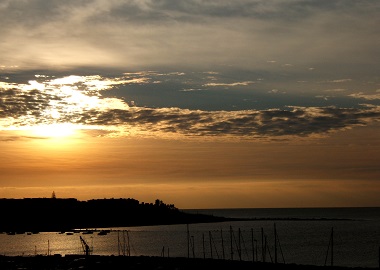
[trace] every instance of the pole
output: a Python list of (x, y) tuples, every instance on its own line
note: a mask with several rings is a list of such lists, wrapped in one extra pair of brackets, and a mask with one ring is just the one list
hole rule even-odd
[(253, 228), (251, 228), (251, 235), (252, 249), (252, 262), (255, 262), (255, 256), (254, 249), (255, 251), (254, 246), (254, 241), (253, 232)]
[(127, 255), (130, 256), (131, 256), (130, 245), (129, 231), (128, 230), (126, 231), (127, 237)]
[(189, 224), (187, 224), (187, 255), (189, 259), (190, 257), (190, 241), (189, 228)]
[(223, 233), (221, 228), (221, 235), (222, 247), (222, 251), (223, 261), (225, 258), (225, 253), (224, 246)]
[(233, 260), (233, 238), (232, 240), (233, 236), (232, 226), (230, 226), (230, 244), (231, 256), (231, 260)]
[(123, 243), (122, 250), (123, 256), (126, 256), (126, 238), (125, 233), (126, 235), (125, 231), (126, 232), (124, 229), (122, 234), (123, 238)]
[(333, 236), (334, 230), (332, 226), (331, 237), (331, 266), (333, 266), (333, 253), (334, 255), (333, 248)]
[(194, 236), (190, 236), (192, 237), (192, 248), (193, 258), (195, 258), (195, 245)]
[(211, 259), (213, 259), (213, 255), (212, 242), (212, 238), (211, 231), (209, 231), (209, 235), (210, 249)]
[(238, 252), (240, 262), (242, 260), (241, 251), (241, 231), (239, 227), (238, 232)]
[(275, 255), (274, 253), (275, 258), (275, 262), (277, 265), (277, 234), (276, 229), (276, 225), (274, 222), (274, 237), (275, 247), (274, 245), (275, 251)]
[(261, 238), (262, 242), (261, 240), (262, 244), (262, 262), (265, 262), (265, 256), (264, 241), (264, 231), (262, 227), (261, 230)]
[(258, 244), (256, 239), (254, 240), (255, 244), (255, 249), (256, 259), (258, 262)]
[(118, 246), (118, 256), (120, 256), (120, 240), (119, 231), (117, 231)]
[(205, 249), (205, 240), (204, 233), (202, 233), (202, 240), (203, 250), (203, 254), (204, 260), (206, 258)]

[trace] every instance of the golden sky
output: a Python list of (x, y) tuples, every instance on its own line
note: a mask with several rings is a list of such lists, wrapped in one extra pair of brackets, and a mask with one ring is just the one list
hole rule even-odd
[(0, 3), (0, 147), (0, 198), (49, 197), (54, 190), (58, 197), (74, 197), (79, 199), (129, 197), (152, 203), (157, 198), (181, 208), (287, 207), (380, 206), (380, 78), (379, 45), (380, 5), (378, 1), (362, 0), (310, 1), (244, 0), (228, 1), (164, 0), (160, 1), (88, 0), (5, 0)]
[(379, 205), (378, 161), (380, 160), (379, 137), (379, 126), (359, 128), (334, 134), (327, 138), (299, 139), (276, 142), (244, 141), (237, 142), (163, 139), (115, 138), (103, 138), (91, 137), (87, 134), (78, 132), (66, 137), (38, 138), (26, 138), (1, 142), (2, 152), (0, 160), (1, 183), (0, 197), (49, 197), (53, 189), (59, 197), (75, 197), (82, 199), (120, 197), (132, 197), (142, 201), (150, 202), (157, 198), (173, 203), (182, 208), (259, 207), (375, 206)]

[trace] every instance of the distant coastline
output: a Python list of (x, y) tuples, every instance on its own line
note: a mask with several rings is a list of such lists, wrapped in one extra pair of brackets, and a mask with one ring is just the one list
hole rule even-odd
[(83, 201), (73, 198), (57, 198), (53, 195), (52, 198), (35, 198), (13, 199), (4, 198), (0, 199), (0, 209), (2, 216), (2, 221), (0, 224), (0, 232), (12, 234), (15, 233), (31, 233), (55, 231), (60, 232), (65, 232), (72, 231), (76, 229), (99, 228), (105, 228), (160, 225), (181, 224), (203, 223), (235, 221), (292, 220), (297, 221), (325, 221), (354, 220), (350, 218), (324, 217), (300, 217), (288, 216), (284, 217), (278, 216), (265, 217), (258, 215), (259, 216), (241, 217), (224, 215), (217, 211), (218, 215), (204, 210), (181, 210), (177, 208), (172, 204), (166, 204), (162, 201), (158, 199), (153, 203), (140, 202), (132, 198), (127, 198), (95, 199)]
[(253, 220), (301, 220), (314, 221), (312, 220), (321, 221), (332, 221), (363, 220), (374, 220), (372, 219), (380, 220), (380, 207), (311, 207), (309, 208), (302, 207), (298, 208), (229, 208), (207, 209), (185, 209), (184, 212), (191, 213), (221, 216), (231, 218), (239, 218)]
[(130, 198), (124, 199), (94, 199), (86, 201), (80, 201), (74, 198), (56, 198), (54, 196), (50, 198), (0, 199), (0, 209), (2, 217), (2, 221), (0, 224), (0, 232), (15, 233), (26, 232), (71, 231), (75, 229), (96, 228), (104, 228), (138, 226), (174, 224), (184, 224), (228, 221), (237, 219), (201, 214), (192, 214), (181, 211), (172, 204), (166, 204), (157, 199), (154, 203), (139, 202), (138, 200)]

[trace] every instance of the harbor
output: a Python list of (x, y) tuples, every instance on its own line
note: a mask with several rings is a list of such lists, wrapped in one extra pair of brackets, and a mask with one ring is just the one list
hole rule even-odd
[(62, 264), (66, 264), (68, 260), (82, 261), (86, 258), (92, 257), (89, 261), (100, 260), (99, 264), (105, 264), (110, 260), (129, 260), (127, 259), (114, 259), (119, 257), (142, 258), (164, 258), (171, 261), (180, 258), (198, 262), (215, 261), (238, 262), (257, 265), (308, 265), (318, 267), (359, 268), (374, 269), (379, 268), (379, 245), (377, 235), (377, 222), (347, 219), (335, 220), (295, 220), (265, 220), (188, 224), (126, 227), (78, 229), (66, 232), (42, 232), (34, 234), (20, 233), (11, 235), (4, 233), (0, 235), (0, 254), (5, 262), (15, 260), (14, 264), (23, 259), (32, 261), (41, 260), (56, 260)]

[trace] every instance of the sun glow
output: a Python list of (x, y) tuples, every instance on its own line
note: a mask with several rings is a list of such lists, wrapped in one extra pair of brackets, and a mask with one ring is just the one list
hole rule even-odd
[(66, 123), (67, 124), (56, 124), (44, 125), (34, 126), (32, 129), (32, 134), (35, 136), (40, 137), (55, 138), (59, 138), (72, 136), (76, 134), (78, 129), (75, 125)]
[(95, 112), (105, 112), (116, 109), (125, 110), (129, 110), (129, 105), (123, 100), (116, 98), (102, 96), (101, 92), (112, 88), (113, 86), (126, 83), (131, 83), (128, 78), (124, 77), (120, 78), (104, 78), (98, 75), (90, 76), (75, 76), (73, 75), (60, 78), (54, 78), (44, 75), (35, 75), (36, 80), (29, 80), (27, 84), (21, 84), (5, 82), (0, 82), (0, 89), (10, 90), (0, 97), (0, 101), (5, 102), (5, 108), (9, 112), (9, 116), (0, 119), (0, 131), (11, 131), (21, 134), (21, 138), (53, 139), (55, 144), (58, 139), (63, 144), (63, 140), (68, 142), (70, 138), (85, 136), (83, 130), (104, 130), (105, 127), (91, 125)]

